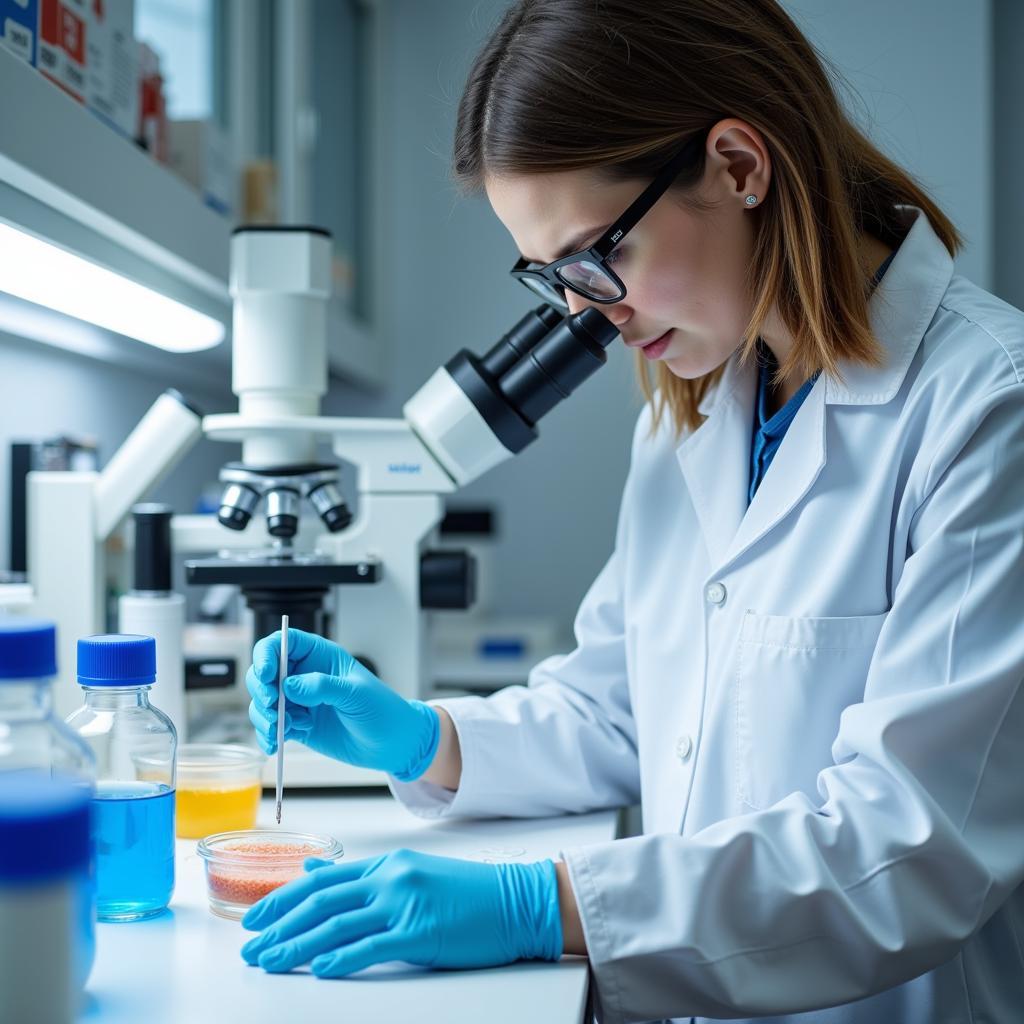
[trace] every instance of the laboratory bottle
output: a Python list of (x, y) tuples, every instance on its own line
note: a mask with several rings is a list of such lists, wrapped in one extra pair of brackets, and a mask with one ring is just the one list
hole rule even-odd
[(100, 921), (132, 921), (150, 917), (166, 909), (174, 888), (174, 830), (176, 753), (177, 739), (172, 721), (149, 702), (149, 692), (155, 680), (156, 655), (154, 639), (139, 635), (115, 634), (87, 637), (78, 641), (78, 681), (84, 690), (84, 705), (67, 718), (68, 725), (87, 741), (96, 757), (97, 773), (93, 808), (96, 855), (97, 916)]
[(152, 636), (156, 644), (160, 708), (174, 723), (179, 743), (183, 743), (187, 737), (185, 706), (183, 638), (185, 626), (185, 597), (172, 591), (171, 506), (145, 502), (132, 508), (134, 531), (134, 570), (133, 589), (120, 597), (118, 605), (118, 632)]
[(56, 629), (52, 622), (15, 617), (0, 617), (0, 772), (30, 770), (56, 773), (91, 783), (95, 778), (95, 760), (90, 747), (53, 712), (52, 681), (57, 674), (56, 655)]
[(14, 1024), (68, 1024), (77, 1019), (84, 987), (91, 968), (95, 951), (94, 892), (91, 876), (90, 788), (77, 781), (35, 771), (0, 773), (0, 935), (0, 1020)]

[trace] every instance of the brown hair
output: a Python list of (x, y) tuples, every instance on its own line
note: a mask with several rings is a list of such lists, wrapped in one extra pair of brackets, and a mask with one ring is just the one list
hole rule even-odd
[[(515, 0), (473, 63), (459, 106), (454, 146), (454, 174), (463, 188), (481, 189), (486, 175), (595, 169), (615, 180), (651, 178), (685, 141), (727, 117), (740, 118), (761, 131), (773, 160), (773, 188), (758, 211), (755, 248), (751, 270), (753, 310), (743, 341), (743, 358), (748, 358), (773, 306), (796, 340), (778, 375), (802, 379), (820, 369), (838, 378), (840, 359), (879, 366), (883, 350), (870, 330), (867, 305), (869, 289), (858, 260), (858, 235), (867, 232), (894, 248), (903, 236), (896, 205), (920, 206), (951, 255), (961, 243), (953, 224), (911, 176), (882, 154), (849, 119), (815, 50), (776, 0)], [(641, 387), (654, 408), (655, 427), (667, 407), (678, 431), (699, 426), (698, 405), (722, 367), (696, 380), (681, 380), (659, 363), (653, 384), (638, 353)], [(685, 202), (704, 172), (704, 149), (682, 173), (674, 186)]]

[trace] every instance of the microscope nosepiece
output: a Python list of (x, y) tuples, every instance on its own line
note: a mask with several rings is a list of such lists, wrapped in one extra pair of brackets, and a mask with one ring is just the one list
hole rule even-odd
[(253, 489), (239, 483), (229, 483), (223, 493), (218, 512), (218, 521), (227, 528), (238, 531), (244, 530), (250, 521), (253, 512), (260, 499), (259, 493)]

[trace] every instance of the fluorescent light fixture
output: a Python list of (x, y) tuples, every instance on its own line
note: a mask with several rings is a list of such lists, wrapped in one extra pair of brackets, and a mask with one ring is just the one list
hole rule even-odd
[(225, 326), (219, 320), (37, 237), (0, 222), (0, 290), (165, 350), (175, 352), (193, 352), (215, 347), (225, 338)]

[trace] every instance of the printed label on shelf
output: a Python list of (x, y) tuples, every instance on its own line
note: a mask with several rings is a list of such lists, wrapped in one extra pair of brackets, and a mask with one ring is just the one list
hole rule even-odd
[(0, 39), (11, 51), (31, 64), (36, 64), (35, 42), (37, 34), (39, 14), (38, 0), (0, 0), (0, 21), (3, 25), (3, 34)]
[(87, 10), (84, 0), (39, 0), (38, 67), (79, 102), (84, 100), (86, 61), (86, 44), (85, 17)]
[(89, 4), (86, 25), (86, 104), (125, 136), (134, 137), (137, 131), (139, 94), (136, 44), (133, 34), (133, 0), (106, 0), (101, 4)]
[(33, 58), (33, 45), (34, 37), (32, 32), (25, 26), (8, 17), (4, 23), (3, 41), (10, 50), (23, 59), (31, 63)]

